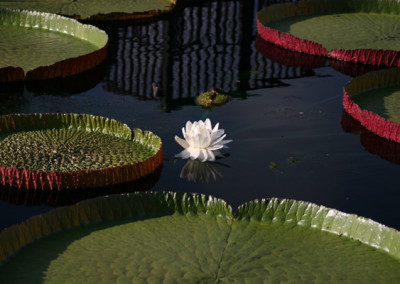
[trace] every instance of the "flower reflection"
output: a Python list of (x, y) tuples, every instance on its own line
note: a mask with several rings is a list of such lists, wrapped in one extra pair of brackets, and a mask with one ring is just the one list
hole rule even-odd
[(230, 142), (233, 140), (223, 140), (226, 136), (223, 129), (219, 129), (219, 123), (217, 123), (213, 129), (212, 127), (210, 119), (206, 119), (205, 122), (201, 121), (196, 121), (193, 123), (189, 121), (186, 123), (186, 127), (182, 128), (184, 139), (175, 136), (175, 141), (185, 149), (174, 157), (179, 157), (183, 159), (189, 159), (193, 160), (197, 159), (203, 162), (208, 161), (215, 161), (216, 154), (219, 154), (218, 150), (223, 148), (227, 148), (225, 144)]
[(186, 163), (182, 169), (180, 174), (180, 178), (185, 178), (191, 182), (197, 182), (208, 183), (211, 177), (215, 182), (218, 176), (224, 178), (219, 168), (217, 163), (203, 162), (196, 160), (191, 160), (189, 159)]

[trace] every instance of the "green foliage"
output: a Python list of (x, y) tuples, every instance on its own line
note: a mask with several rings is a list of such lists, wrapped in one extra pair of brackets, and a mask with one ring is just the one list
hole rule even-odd
[(37, 80), (70, 76), (90, 69), (101, 63), (106, 56), (106, 45), (109, 39), (105, 32), (93, 26), (82, 24), (75, 20), (58, 15), (25, 10), (0, 9), (0, 45), (2, 49), (0, 60), (0, 82), (7, 82), (27, 80)]
[(279, 165), (277, 162), (270, 162), (269, 167), (271, 170), (275, 170), (278, 169)]
[(132, 132), (127, 125), (109, 118), (84, 114), (66, 114), (55, 113), (51, 114), (13, 114), (0, 117), (0, 164), (10, 167), (42, 171), (68, 171), (95, 170), (133, 164), (143, 161), (155, 155), (161, 146), (161, 139), (153, 133), (136, 129)]
[[(400, 237), (398, 232), (370, 220), (306, 202), (273, 198), (253, 201), (243, 204), (234, 215), (228, 205), (224, 201), (198, 194), (153, 192), (110, 196), (84, 201), (73, 206), (56, 209), (42, 216), (33, 217), (24, 223), (5, 230), (0, 234), (0, 255), (3, 262), (0, 268), (0, 281), (6, 283), (40, 282), (45, 283), (59, 282), (67, 279), (72, 282), (94, 282), (98, 281), (113, 282), (220, 282), (232, 283), (255, 282), (295, 282), (301, 279), (305, 282), (347, 281), (368, 282), (398, 282), (400, 278)], [(17, 251), (11, 259), (7, 257)]]
[(146, 12), (150, 17), (157, 11), (168, 11), (175, 5), (176, 1), (174, 0), (162, 0), (140, 1), (114, 0), (115, 1), (101, 0), (30, 0), (20, 0), (18, 1), (0, 1), (0, 8), (6, 8), (30, 10), (57, 14), (82, 19), (96, 18), (96, 16), (102, 16), (101, 19), (106, 18), (108, 14), (112, 19), (117, 18), (126, 18), (128, 14), (139, 14), (139, 16), (145, 16)]
[(212, 88), (212, 90), (205, 92), (201, 93), (196, 99), (197, 104), (205, 108), (210, 108), (214, 106), (219, 106), (224, 104), (229, 101), (229, 97), (228, 95), (224, 90), (216, 88)]

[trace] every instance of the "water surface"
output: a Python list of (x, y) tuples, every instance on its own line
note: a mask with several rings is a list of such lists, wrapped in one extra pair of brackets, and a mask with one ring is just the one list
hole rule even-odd
[[(110, 36), (108, 59), (102, 66), (79, 76), (62, 80), (1, 86), (0, 113), (65, 112), (86, 113), (110, 117), (144, 130), (150, 130), (160, 136), (163, 142), (164, 162), (157, 174), (144, 182), (135, 185), (130, 191), (144, 189), (203, 193), (222, 198), (234, 207), (252, 199), (274, 197), (304, 200), (367, 217), (392, 227), (400, 229), (400, 216), (398, 178), (400, 158), (398, 145), (367, 133), (359, 124), (342, 113), (343, 86), (351, 79), (351, 75), (364, 72), (365, 66), (351, 65), (347, 67), (340, 63), (316, 58), (318, 65), (310, 66), (310, 59), (303, 63), (284, 60), (299, 57), (261, 44), (263, 52), (256, 48), (256, 30), (255, 13), (263, 7), (261, 1), (231, 1), (187, 1), (177, 7), (173, 14), (151, 23), (111, 25), (102, 26)], [(212, 164), (203, 164), (185, 160), (175, 160), (173, 156), (183, 150), (174, 140), (175, 135), (181, 136), (181, 129), (188, 120), (195, 121), (208, 117), (226, 131), (228, 139), (233, 139), (229, 149), (224, 150), (225, 157)], [(20, 222), (31, 216), (96, 194), (86, 195), (75, 191), (73, 198), (67, 199), (66, 194), (14, 191), (2, 188), (0, 192), (0, 228)], [(208, 111), (195, 104), (196, 95), (213, 87), (224, 88), (231, 96), (231, 102)], [(157, 84), (158, 89), (154, 97), (153, 82)], [(265, 55), (273, 51), (273, 60)], [(111, 193), (101, 190), (97, 194)], [(125, 192), (119, 189), (110, 192)]]

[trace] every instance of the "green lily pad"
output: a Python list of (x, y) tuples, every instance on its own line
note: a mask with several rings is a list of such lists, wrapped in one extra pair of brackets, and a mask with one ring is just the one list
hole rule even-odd
[(298, 3), (290, 3), (273, 5), (264, 9), (258, 13), (258, 29), (261, 36), (268, 41), (286, 48), (307, 53), (326, 56), (342, 60), (372, 64), (377, 65), (400, 66), (400, 20), (400, 5), (399, 1), (363, 0), (336, 1), (332, 0), (315, 0), (313, 1), (302, 1)]
[(339, 13), (335, 14), (291, 17), (286, 19), (277, 20), (269, 23), (268, 26), (282, 32), (288, 32), (297, 37), (320, 43), (329, 51), (333, 49), (358, 49), (362, 48), (379, 49), (387, 49), (400, 50), (400, 15), (391, 15), (368, 13)]
[(102, 0), (21, 0), (14, 1), (0, 0), (0, 8), (8, 8), (30, 10), (52, 13), (72, 17), (79, 19), (101, 20), (114, 19), (122, 19), (135, 18), (150, 17), (160, 13), (169, 11), (174, 8), (176, 1), (172, 0), (116, 0), (112, 1)]
[(107, 33), (93, 26), (81, 24), (75, 20), (53, 14), (5, 9), (0, 9), (0, 49), (1, 53), (0, 62), (0, 82), (23, 80), (45, 79), (59, 77), (63, 77), (83, 72), (100, 64), (106, 56), (106, 46), (108, 39)]
[(400, 86), (395, 86), (387, 87), (366, 91), (360, 94), (357, 94), (352, 97), (352, 99), (355, 103), (359, 105), (361, 109), (368, 109), (373, 112), (387, 119), (400, 123)]
[(400, 105), (400, 69), (397, 68), (371, 72), (353, 79), (344, 87), (344, 95), (343, 106), (345, 111), (357, 120), (366, 128), (377, 135), (396, 142), (400, 142), (400, 113), (399, 109)]
[(201, 93), (200, 95), (196, 97), (196, 100), (197, 104), (205, 108), (210, 108), (214, 106), (220, 106), (228, 102), (229, 98), (228, 94), (223, 90), (218, 88), (212, 88), (212, 90)]
[(103, 186), (130, 181), (148, 174), (157, 168), (161, 162), (161, 141), (159, 137), (150, 132), (137, 129), (132, 131), (128, 126), (117, 121), (103, 117), (81, 114), (14, 114), (0, 117), (0, 182), (5, 185), (29, 188), (73, 188)]
[(70, 207), (58, 208), (48, 213), (34, 217), (21, 224), (3, 230), (0, 234), (0, 282), (5, 283), (55, 283), (68, 281), (72, 283), (91, 283), (100, 282), (117, 283), (148, 282), (222, 283), (337, 282), (348, 281), (352, 282), (397, 283), (400, 279), (400, 232), (364, 218), (305, 202), (272, 198), (244, 203), (234, 215), (231, 209), (223, 200), (196, 194), (153, 192), (108, 196), (82, 202)]

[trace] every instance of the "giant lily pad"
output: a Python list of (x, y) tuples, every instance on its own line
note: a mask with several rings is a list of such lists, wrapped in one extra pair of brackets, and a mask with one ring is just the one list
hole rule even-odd
[(306, 202), (275, 199), (257, 200), (241, 205), (235, 215), (224, 201), (198, 194), (189, 194), (154, 192), (108, 196), (82, 202), (70, 207), (59, 208), (43, 215), (35, 216), (23, 223), (3, 230), (0, 236), (0, 282), (5, 283), (58, 283), (67, 281), (73, 283), (133, 283), (146, 282), (162, 283), (224, 283), (337, 282), (348, 281), (382, 283), (395, 283), (400, 281), (400, 232), (370, 220)]
[(175, 7), (176, 0), (114, 0), (112, 1), (104, 0), (23, 0), (11, 1), (9, 0), (0, 0), (0, 8), (7, 8), (33, 10), (38, 11), (52, 13), (76, 18), (77, 19), (103, 20), (118, 19), (127, 19), (149, 17), (170, 11)]
[(400, 69), (396, 68), (372, 72), (366, 74), (352, 79), (344, 88), (344, 95), (343, 104), (344, 110), (361, 123), (367, 129), (377, 135), (396, 142), (400, 142), (400, 78)]
[(1, 53), (0, 62), (0, 82), (16, 81), (25, 79), (30, 80), (44, 79), (70, 76), (85, 71), (98, 65), (106, 58), (106, 46), (108, 39), (107, 33), (93, 26), (81, 24), (75, 20), (53, 14), (25, 11), (5, 9), (0, 9), (0, 49)]
[(121, 183), (131, 181), (148, 174), (155, 170), (162, 163), (161, 142), (159, 137), (148, 131), (142, 131), (138, 129), (131, 130), (127, 125), (112, 119), (84, 114), (56, 114), (13, 114), (0, 117), (0, 183), (8, 186), (38, 189), (50, 189), (95, 187)]
[(257, 14), (258, 32), (265, 40), (288, 49), (311, 54), (326, 56), (345, 61), (359, 62), (366, 64), (392, 66), (400, 66), (400, 2), (387, 0), (314, 0), (312, 1), (301, 1), (297, 3), (289, 3), (272, 5), (262, 10)]

